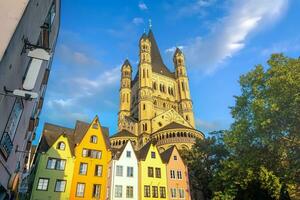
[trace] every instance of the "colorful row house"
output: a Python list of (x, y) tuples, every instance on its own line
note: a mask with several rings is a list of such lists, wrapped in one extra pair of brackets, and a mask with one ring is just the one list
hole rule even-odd
[(188, 171), (176, 147), (174, 145), (160, 154), (154, 142), (149, 142), (138, 151), (134, 151), (134, 145), (131, 141), (127, 141), (120, 149), (111, 149), (109, 143), (108, 134), (108, 130), (100, 125), (97, 116), (90, 125), (77, 120), (76, 127), (72, 129), (46, 123), (44, 127), (43, 134), (37, 150), (37, 155), (35, 159), (32, 174), (34, 178), (32, 186), (31, 199), (36, 200), (48, 199), (63, 200), (67, 199), (76, 200), (82, 199), (95, 200), (104, 200), (108, 199), (113, 200), (121, 200), (125, 199), (136, 200), (164, 199), (177, 200), (181, 199), (190, 200), (189, 184), (188, 179)]
[(111, 154), (109, 148), (108, 129), (101, 127), (97, 116), (91, 124), (79, 121), (77, 121), (75, 129), (66, 128), (51, 124), (45, 124), (42, 137), (38, 147), (37, 154), (32, 173), (34, 178), (32, 186), (31, 199), (34, 200), (54, 199), (52, 200), (79, 199), (107, 199), (107, 186), (108, 168), (110, 164)]

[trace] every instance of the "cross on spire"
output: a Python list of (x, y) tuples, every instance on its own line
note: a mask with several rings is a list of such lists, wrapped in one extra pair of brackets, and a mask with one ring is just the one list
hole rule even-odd
[(152, 21), (153, 20), (149, 19), (149, 28), (151, 31), (152, 27)]

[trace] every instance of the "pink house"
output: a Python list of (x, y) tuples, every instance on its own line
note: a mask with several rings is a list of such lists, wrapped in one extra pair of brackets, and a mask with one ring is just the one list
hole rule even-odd
[(188, 170), (176, 147), (177, 146), (172, 146), (161, 154), (162, 159), (165, 164), (166, 164), (167, 174), (167, 179), (169, 199), (172, 200), (191, 200), (190, 194), (189, 183), (188, 174)]

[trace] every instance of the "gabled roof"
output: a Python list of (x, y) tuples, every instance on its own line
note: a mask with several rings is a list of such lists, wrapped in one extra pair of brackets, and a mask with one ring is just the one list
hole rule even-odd
[(141, 160), (145, 160), (147, 156), (147, 155), (152, 143), (150, 142), (149, 142), (141, 148), (138, 152), (137, 155), (138, 155), (138, 159)]
[(167, 68), (163, 62), (159, 49), (157, 44), (153, 33), (151, 29), (150, 30), (148, 34), (148, 37), (151, 43), (151, 57), (152, 71), (157, 73), (160, 74), (167, 76), (171, 78), (174, 78), (174, 73), (173, 73)]
[(138, 160), (137, 152), (134, 150), (132, 142), (129, 140), (127, 140), (125, 144), (120, 149), (116, 150), (113, 151), (113, 159), (115, 160), (119, 160), (121, 156), (122, 155), (124, 150), (129, 142), (135, 155)]
[(168, 163), (174, 150), (176, 147), (174, 144), (173, 146), (168, 149), (160, 154), (161, 156), (161, 158), (164, 163)]
[[(74, 152), (75, 144), (79, 144), (86, 133), (88, 129), (90, 124), (87, 123), (82, 121), (77, 121), (75, 127), (75, 129), (65, 127), (53, 124), (47, 123), (45, 123), (43, 130), (42, 136), (38, 146), (37, 153), (46, 152), (57, 140), (61, 135), (65, 135), (67, 137), (72, 155), (74, 155)], [(101, 128), (105, 142), (108, 148), (110, 147), (110, 143), (108, 135), (108, 128), (106, 127), (102, 127), (101, 125)]]
[(191, 128), (187, 126), (174, 122), (173, 122), (169, 124), (156, 131), (157, 132), (158, 132), (171, 129), (180, 129), (178, 128), (188, 129), (197, 130), (192, 128)]
[(65, 134), (68, 139), (71, 151), (74, 156), (74, 150), (73, 133), (74, 129), (69, 128), (61, 126), (48, 123), (45, 123), (43, 130), (41, 141), (40, 141), (37, 149), (37, 153), (46, 152), (57, 140), (61, 135)]
[(110, 137), (110, 138), (123, 137), (137, 137), (137, 136), (127, 130), (124, 129), (120, 131)]

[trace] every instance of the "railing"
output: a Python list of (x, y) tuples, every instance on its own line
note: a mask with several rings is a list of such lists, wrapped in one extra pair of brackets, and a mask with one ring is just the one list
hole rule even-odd
[(11, 152), (13, 148), (13, 144), (11, 139), (7, 132), (4, 132), (4, 134), (1, 140), (0, 145), (0, 149), (5, 158), (9, 158), (8, 157)]

